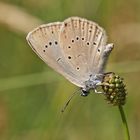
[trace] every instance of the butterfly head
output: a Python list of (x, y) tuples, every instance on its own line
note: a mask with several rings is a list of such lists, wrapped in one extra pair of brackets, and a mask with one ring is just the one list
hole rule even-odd
[(82, 89), (81, 92), (81, 96), (85, 97), (88, 96), (89, 93), (90, 92), (84, 89)]

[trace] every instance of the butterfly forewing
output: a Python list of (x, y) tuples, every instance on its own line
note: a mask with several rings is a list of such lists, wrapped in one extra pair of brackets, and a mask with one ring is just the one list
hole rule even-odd
[(27, 35), (27, 40), (29, 44), (37, 55), (46, 63), (55, 70), (59, 73), (66, 77), (69, 80), (73, 83), (80, 87), (84, 86), (82, 85), (84, 84), (80, 81), (78, 81), (76, 76), (71, 67), (65, 60), (61, 51), (59, 40), (60, 28), (61, 30), (62, 23), (58, 22), (54, 23), (48, 24), (45, 25), (42, 25), (39, 27), (35, 29)]
[[(56, 23), (52, 24), (42, 25), (34, 30), (28, 34), (27, 39), (28, 42), (32, 48), (43, 60), (44, 61), (49, 65), (52, 67), (60, 67), (56, 62), (56, 60), (60, 57), (61, 53), (59, 48), (57, 47), (58, 43), (58, 36), (61, 25), (61, 23)], [(55, 25), (55, 31), (53, 28)], [(56, 31), (57, 29), (57, 33)]]
[(62, 26), (59, 39), (60, 41), (60, 45), (61, 49), (64, 53), (64, 56), (73, 69), (75, 69), (75, 73), (80, 77), (79, 79), (84, 81), (88, 80), (90, 75), (98, 73), (98, 69), (95, 68), (101, 63), (99, 62), (105, 48), (106, 40), (106, 38), (105, 31), (95, 23), (91, 21), (77, 17), (72, 17), (67, 19), (62, 23)]

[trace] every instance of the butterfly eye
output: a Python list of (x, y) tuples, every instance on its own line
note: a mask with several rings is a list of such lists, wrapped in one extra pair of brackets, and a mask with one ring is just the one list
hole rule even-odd
[(49, 46), (45, 45), (46, 48)]
[(98, 52), (100, 52), (100, 49), (98, 49)]
[(94, 45), (96, 45), (96, 42), (93, 42)]
[(42, 51), (45, 52), (45, 50)]
[(68, 48), (71, 48), (71, 46), (68, 46)]

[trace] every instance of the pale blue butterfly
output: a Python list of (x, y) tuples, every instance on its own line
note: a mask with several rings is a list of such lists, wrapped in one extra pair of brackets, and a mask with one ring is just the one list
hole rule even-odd
[(75, 17), (71, 17), (61, 22), (56, 22), (42, 25), (38, 27), (32, 31), (27, 35), (27, 40), (29, 44), (32, 48), (35, 53), (46, 63), (56, 71), (61, 74), (71, 82), (81, 88), (81, 96), (87, 96), (91, 88), (97, 93), (99, 92), (95, 89), (101, 84), (104, 74), (104, 68), (107, 61), (109, 55), (113, 48), (113, 44), (107, 44), (107, 36), (103, 28), (100, 27), (97, 23), (87, 20), (83, 18)]

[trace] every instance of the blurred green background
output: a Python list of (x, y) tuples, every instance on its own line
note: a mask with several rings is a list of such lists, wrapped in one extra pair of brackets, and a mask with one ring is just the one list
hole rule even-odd
[(112, 140), (123, 140), (123, 134), (121, 118), (117, 107), (113, 107), (105, 102), (104, 97), (92, 93), (86, 98), (78, 96), (74, 98), (62, 116), (60, 111), (68, 97), (76, 90), (76, 87), (54, 71), (38, 58), (36, 54), (30, 48), (25, 39), (27, 33), (35, 27), (43, 23), (47, 23), (55, 21), (62, 21), (66, 18), (72, 16), (80, 16), (94, 21), (106, 29), (109, 41), (115, 43), (115, 48), (111, 54), (106, 71), (113, 71), (115, 72), (125, 79), (127, 85), (128, 93), (127, 103), (124, 108), (126, 113), (131, 137), (134, 140), (138, 140), (140, 137), (140, 80), (140, 1), (138, 0), (85, 0), (2, 0), (0, 2), (0, 139), (3, 140), (80, 140), (101, 140), (105, 139)]

